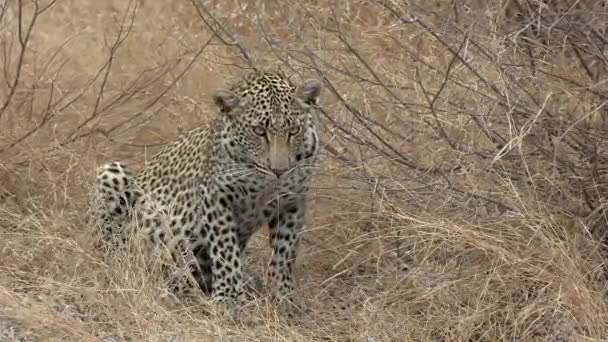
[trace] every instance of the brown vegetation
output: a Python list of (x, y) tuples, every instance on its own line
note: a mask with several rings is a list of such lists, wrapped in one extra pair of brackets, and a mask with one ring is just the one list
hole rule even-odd
[[(605, 271), (606, 197), (608, 193), (608, 84), (608, 2), (595, 0), (498, 0), (372, 1), (288, 0), (280, 2), (243, 0), (179, 1), (6, 0), (0, 2), (0, 340), (58, 341), (215, 341), (219, 340), (442, 341), (599, 341), (608, 337), (608, 307)], [(314, 192), (313, 207), (299, 258), (299, 289), (309, 309), (293, 322), (280, 317), (262, 297), (247, 308), (242, 324), (235, 325), (210, 315), (208, 299), (197, 294), (180, 299), (167, 292), (157, 274), (148, 270), (141, 254), (118, 255), (106, 260), (92, 248), (94, 229), (88, 213), (96, 165), (118, 158), (137, 168), (164, 143), (215, 115), (210, 95), (214, 89), (252, 68), (278, 68), (298, 79), (314, 76), (323, 79), (324, 158)], [(251, 267), (262, 273), (268, 254), (263, 235), (253, 242)]]

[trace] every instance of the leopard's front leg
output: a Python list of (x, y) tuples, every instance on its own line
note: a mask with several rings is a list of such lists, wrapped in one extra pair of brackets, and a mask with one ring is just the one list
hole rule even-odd
[(243, 298), (243, 281), (241, 252), (237, 238), (237, 231), (238, 227), (232, 204), (224, 194), (228, 193), (218, 186), (205, 189), (207, 197), (204, 202), (210, 205), (203, 209), (202, 218), (203, 224), (208, 233), (209, 256), (211, 260), (212, 278), (212, 299), (224, 305), (234, 318)]
[(273, 295), (278, 301), (285, 301), (291, 304), (295, 304), (295, 289), (293, 276), (293, 272), (301, 231), (303, 227), (306, 207), (303, 198), (282, 204), (276, 204), (273, 210), (275, 212), (274, 216), (269, 223), (269, 232), (270, 242), (273, 252), (270, 264), (270, 279)]

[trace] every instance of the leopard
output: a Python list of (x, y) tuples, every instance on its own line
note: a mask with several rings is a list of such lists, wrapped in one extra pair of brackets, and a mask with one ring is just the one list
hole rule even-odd
[(161, 246), (170, 252), (174, 262), (187, 253), (192, 256), (196, 267), (190, 269), (200, 288), (234, 316), (243, 303), (245, 296), (244, 253), (250, 239), (262, 226), (267, 226), (271, 255), (266, 274), (273, 299), (296, 304), (294, 272), (298, 246), (304, 229), (313, 179), (319, 164), (320, 145), (319, 100), (323, 85), (322, 81), (314, 78), (297, 83), (280, 71), (258, 71), (249, 73), (227, 87), (220, 87), (211, 95), (217, 114), (208, 122), (182, 135), (163, 147), (138, 170), (133, 173), (124, 161), (112, 161), (97, 167), (94, 204), (100, 240), (126, 242), (126, 224), (137, 221), (138, 229), (153, 246)]

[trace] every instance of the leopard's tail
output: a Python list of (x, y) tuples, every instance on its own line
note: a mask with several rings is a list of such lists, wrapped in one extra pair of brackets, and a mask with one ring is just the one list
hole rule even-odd
[(93, 206), (95, 219), (99, 235), (97, 241), (102, 244), (113, 243), (124, 243), (128, 237), (127, 230), (127, 225), (130, 219), (136, 201), (133, 175), (124, 163), (114, 161), (98, 167), (95, 187), (94, 202)]

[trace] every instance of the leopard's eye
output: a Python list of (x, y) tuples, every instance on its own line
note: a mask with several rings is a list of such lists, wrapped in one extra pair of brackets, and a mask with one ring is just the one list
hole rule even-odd
[(291, 136), (295, 136), (296, 135), (300, 132), (301, 128), (300, 126), (292, 126), (290, 129), (289, 133)]
[(255, 134), (259, 136), (264, 136), (266, 135), (266, 131), (263, 127), (259, 126), (253, 126), (252, 129)]

